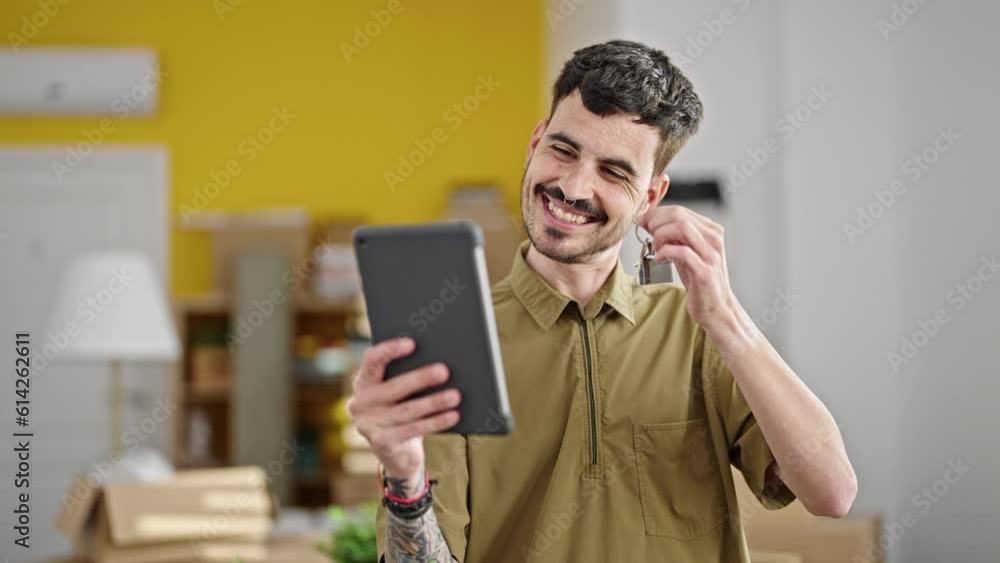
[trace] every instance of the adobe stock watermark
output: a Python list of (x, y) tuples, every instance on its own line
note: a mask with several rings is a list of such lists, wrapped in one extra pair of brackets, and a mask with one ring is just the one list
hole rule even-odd
[(522, 545), (520, 549), (522, 555), (526, 561), (533, 561), (543, 556), (562, 535), (570, 530), (574, 521), (582, 515), (587, 507), (596, 503), (609, 488), (619, 481), (626, 472), (628, 468), (627, 464), (616, 458), (611, 458), (606, 478), (599, 480), (588, 479), (584, 481), (582, 496), (586, 499), (582, 502), (573, 501), (563, 511), (550, 513), (547, 518), (542, 519), (534, 531), (530, 545)]
[(280, 109), (272, 108), (272, 115), (266, 127), (262, 127), (255, 133), (249, 136), (236, 147), (237, 152), (241, 159), (231, 158), (221, 170), (212, 171), (208, 174), (210, 181), (201, 187), (192, 189), (193, 195), (190, 204), (185, 203), (180, 205), (181, 216), (185, 224), (189, 224), (192, 218), (208, 207), (206, 206), (229, 186), (233, 179), (243, 173), (243, 165), (250, 163), (276, 139), (278, 133), (283, 132), (297, 116), (289, 112), (287, 106)]
[[(423, 333), (430, 325), (445, 313), (448, 305), (455, 302), (469, 287), (461, 283), (457, 277), (452, 279), (443, 279), (442, 288), (438, 297), (431, 299), (426, 306), (421, 306), (408, 317), (409, 325), (415, 328), (417, 333)], [(412, 338), (410, 331), (401, 331), (395, 338)], [(486, 430), (492, 432), (498, 430), (499, 426), (490, 429), (487, 424)], [(373, 347), (368, 353), (378, 354)], [(499, 422), (499, 417), (493, 422)], [(496, 413), (490, 410), (491, 415)]]
[[(789, 286), (783, 290), (777, 290), (770, 306), (759, 313), (752, 315), (748, 313), (742, 327), (740, 338), (732, 349), (719, 351), (725, 362), (730, 363), (752, 347), (766, 338), (765, 333), (776, 324), (781, 316), (790, 310), (792, 306), (800, 299), (799, 295), (793, 293)], [(697, 379), (694, 383), (686, 382), (682, 385), (683, 392), (692, 396), (699, 396), (704, 394), (704, 377), (718, 377), (719, 372), (712, 372), (703, 372), (702, 377)]]
[[(897, 178), (890, 183), (887, 190), (876, 190), (871, 194), (876, 200), (858, 209), (858, 215), (853, 223), (844, 222), (843, 229), (848, 241), (852, 244), (875, 225), (875, 220), (881, 218), (896, 202), (896, 197), (904, 195), (910, 187), (906, 182)], [(910, 184), (916, 183), (944, 153), (948, 152), (955, 143), (962, 136), (947, 128), (938, 127), (938, 134), (927, 148), (907, 159), (903, 164), (901, 171), (910, 180)]]
[[(439, 145), (447, 141), (448, 135), (444, 128), (438, 127), (433, 129), (428, 137), (414, 140), (415, 149), (404, 155), (399, 155), (398, 159), (399, 163), (395, 172), (388, 170), (384, 172), (384, 177), (390, 190), (394, 192), (397, 185), (401, 184), (411, 177), (415, 170), (426, 162), (436, 151)], [(457, 131), (469, 117), (479, 109), (482, 103), (489, 99), (502, 84), (494, 80), (492, 74), (485, 77), (479, 76), (477, 85), (471, 94), (442, 113), (442, 120), (451, 125), (451, 131)]]
[(135, 452), (150, 436), (154, 435), (164, 422), (170, 419), (177, 409), (177, 405), (169, 396), (164, 399), (157, 399), (151, 413), (141, 421), (124, 431), (120, 438), (123, 449), (112, 450), (107, 460), (97, 461), (92, 463), (94, 470), (84, 477), (77, 477), (74, 481), (71, 493), (64, 493), (62, 497), (63, 506), (68, 510), (75, 510), (76, 505), (86, 500), (93, 492), (101, 487), (113, 474), (127, 454)]
[(39, 0), (37, 3), (38, 9), (29, 17), (26, 16), (21, 18), (22, 25), (20, 30), (20, 34), (8, 31), (7, 38), (15, 54), (19, 53), (21, 46), (25, 46), (32, 40), (37, 37), (38, 33), (50, 23), (61, 11), (63, 6), (68, 5), (71, 0)]
[(354, 35), (350, 43), (343, 41), (339, 45), (347, 63), (351, 63), (353, 57), (358, 55), (373, 42), (393, 20), (394, 16), (398, 15), (404, 10), (401, 0), (390, 0), (383, 9), (370, 11), (371, 19), (361, 26), (354, 26)]
[(792, 292), (790, 287), (784, 290), (777, 290), (776, 295), (770, 307), (753, 316), (747, 314), (748, 320), (744, 319), (738, 340), (729, 348), (719, 351), (726, 363), (730, 364), (747, 351), (751, 349), (766, 339), (765, 333), (776, 324), (780, 316), (788, 311), (795, 302), (801, 298)]
[[(897, 197), (906, 193), (910, 186), (901, 179), (897, 178), (891, 182), (887, 190), (875, 190), (873, 194), (874, 200), (866, 206), (857, 208), (858, 215), (854, 222), (844, 222), (842, 227), (849, 242), (854, 244), (856, 240), (874, 226), (876, 220), (882, 217), (895, 202)], [(937, 128), (937, 135), (928, 147), (919, 154), (913, 155), (904, 162), (900, 171), (909, 179), (910, 184), (917, 182), (943, 154), (949, 150), (961, 136), (953, 132), (950, 126), (946, 128)]]
[(675, 62), (684, 65), (690, 64), (704, 53), (724, 32), (727, 27), (735, 22), (739, 13), (746, 11), (752, 0), (731, 0), (738, 8), (737, 12), (729, 8), (724, 8), (716, 18), (702, 21), (703, 30), (692, 36), (687, 37), (683, 54), (674, 53), (670, 56)]
[[(99, 146), (103, 143), (107, 135), (113, 134), (117, 127), (116, 122), (109, 118), (101, 118), (96, 127), (82, 130), (81, 135), (84, 139), (73, 145), (66, 145), (66, 155), (60, 160), (52, 161), (51, 167), (56, 179), (61, 183), (66, 175), (71, 173)], [(164, 76), (170, 75), (162, 71), (158, 66), (155, 70), (147, 65), (145, 74), (140, 80), (130, 91), (120, 95), (111, 102), (109, 107), (112, 113), (116, 115), (119, 121), (128, 118), (132, 111), (152, 93), (161, 83)]]
[(236, 8), (243, 4), (243, 0), (213, 0), (212, 6), (220, 22), (224, 22), (224, 21), (228, 14), (234, 12)]
[(762, 333), (766, 333), (778, 320), (781, 315), (789, 310), (794, 303), (800, 299), (799, 295), (793, 293), (790, 287), (783, 290), (777, 290), (770, 307), (765, 309), (756, 315), (750, 315)]
[[(890, 351), (887, 355), (888, 362), (894, 373), (899, 373), (900, 366), (909, 363), (951, 319), (948, 309), (944, 308), (938, 308), (929, 320), (921, 319), (917, 321), (917, 329), (912, 335), (902, 337), (899, 351)], [(994, 278), (1000, 271), (1000, 262), (995, 254), (990, 257), (983, 256), (980, 260), (981, 264), (976, 273), (957, 285), (946, 294), (946, 302), (952, 305), (952, 311), (957, 312), (964, 308), (983, 288), (986, 282)]]
[(0, 232), (0, 245), (2, 245), (3, 241), (9, 237), (9, 234)]
[[(817, 455), (839, 441), (838, 433), (834, 431), (835, 427), (823, 425), (820, 429), (810, 435), (808, 439), (794, 448), (787, 461), (782, 462), (782, 468), (786, 471), (790, 470), (795, 472), (810, 471), (809, 464), (814, 462)], [(750, 521), (759, 514), (769, 512), (753, 496), (739, 497), (737, 504), (739, 512), (730, 516), (739, 518), (744, 522)], [(769, 498), (774, 498), (785, 485), (781, 480), (773, 481), (765, 481), (762, 495)]]
[[(455, 440), (450, 455), (445, 456), (439, 467), (427, 467), (429, 479), (445, 479), (453, 477), (461, 465), (465, 465), (467, 453), (473, 453), (477, 451), (488, 441), (496, 439), (496, 435), (486, 434), (498, 432), (507, 419), (490, 407), (487, 411), (488, 416), (486, 420), (472, 432), (466, 435), (465, 439)], [(358, 377), (367, 376), (360, 373)]]
[(48, 341), (41, 347), (40, 352), (35, 355), (35, 373), (41, 373), (58, 354), (66, 349), (71, 341), (82, 333), (82, 329), (93, 322), (101, 312), (111, 305), (117, 295), (121, 294), (135, 278), (134, 274), (130, 275), (123, 269), (114, 269), (109, 274), (109, 281), (106, 287), (101, 289), (94, 296), (89, 296), (78, 304), (74, 310), (82, 322), (68, 321), (57, 333), (47, 332)]
[[(446, 279), (442, 282), (444, 287), (440, 292), (440, 296), (429, 301), (426, 307), (422, 306), (415, 312), (408, 317), (408, 321), (411, 326), (415, 328), (417, 333), (423, 333), (429, 326), (433, 322), (445, 312), (447, 305), (453, 303), (469, 286), (460, 284), (457, 277), (451, 280)], [(401, 332), (398, 337), (410, 337), (409, 332)]]
[(941, 478), (936, 480), (929, 487), (924, 487), (911, 498), (912, 510), (904, 511), (897, 521), (885, 526), (885, 531), (881, 534), (876, 543), (869, 540), (865, 558), (858, 555), (854, 556), (851, 563), (876, 563), (884, 560), (885, 555), (899, 542), (909, 529), (913, 528), (918, 522), (917, 516), (926, 514), (970, 471), (971, 467), (965, 465), (960, 460), (948, 460), (946, 470)]
[(561, 0), (555, 9), (547, 9), (545, 13), (546, 20), (548, 21), (550, 29), (553, 30), (566, 21), (574, 14), (579, 6), (587, 2), (589, 0)]
[[(223, 504), (210, 507), (221, 512), (210, 519), (206, 517), (202, 522), (202, 530), (198, 536), (189, 540), (193, 552), (199, 556), (203, 555), (206, 549), (211, 547), (211, 543), (217, 539), (230, 528), (237, 519), (249, 508), (260, 508), (252, 497), (245, 492), (240, 492), (231, 500)], [(254, 475), (248, 480), (247, 485), (259, 487), (270, 484), (286, 470), (307, 448), (297, 444), (297, 440), (293, 440), (291, 444), (287, 441), (282, 441), (282, 449), (274, 460), (268, 463), (265, 474), (262, 479), (258, 473)]]
[(250, 339), (256, 330), (273, 315), (278, 307), (293, 297), (288, 293), (297, 291), (319, 267), (320, 262), (328, 258), (333, 251), (341, 245), (331, 241), (329, 237), (318, 242), (314, 250), (299, 263), (291, 266), (282, 273), (281, 280), (284, 287), (274, 288), (263, 300), (253, 300), (254, 310), (236, 319), (233, 325), (235, 329), (224, 333), (223, 337), (230, 352), (235, 352), (236, 348)]
[(894, 3), (891, 8), (888, 20), (882, 19), (877, 20), (877, 26), (885, 42), (888, 42), (891, 34), (896, 32), (908, 22), (910, 17), (914, 15), (929, 0), (904, 0), (900, 3)]
[(748, 158), (739, 164), (730, 166), (729, 182), (724, 185), (724, 190), (727, 194), (731, 194), (744, 185), (748, 179), (757, 173), (769, 160), (771, 156), (780, 150), (782, 141), (788, 141), (800, 129), (834, 96), (833, 92), (827, 90), (825, 84), (810, 87), (810, 93), (805, 102), (801, 104), (792, 111), (787, 113), (775, 123), (775, 130), (780, 136), (780, 140), (776, 137), (768, 137), (757, 147), (747, 149)]

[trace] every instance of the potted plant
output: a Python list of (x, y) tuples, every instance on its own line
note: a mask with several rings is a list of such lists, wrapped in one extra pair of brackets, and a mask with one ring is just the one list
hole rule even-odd
[(378, 563), (375, 520), (377, 504), (371, 503), (361, 504), (355, 511), (348, 511), (341, 507), (337, 506), (330, 507), (328, 514), (335, 527), (331, 535), (331, 544), (323, 544), (317, 545), (317, 549), (336, 563)]

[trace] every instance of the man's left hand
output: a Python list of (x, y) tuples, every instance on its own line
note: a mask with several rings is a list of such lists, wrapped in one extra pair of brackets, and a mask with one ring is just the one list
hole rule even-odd
[(673, 260), (687, 292), (687, 307), (692, 318), (704, 327), (716, 322), (721, 323), (737, 312), (739, 305), (731, 288), (726, 265), (723, 228), (710, 219), (682, 206), (670, 205), (653, 207), (640, 218), (639, 224), (653, 236), (653, 245), (657, 262)]

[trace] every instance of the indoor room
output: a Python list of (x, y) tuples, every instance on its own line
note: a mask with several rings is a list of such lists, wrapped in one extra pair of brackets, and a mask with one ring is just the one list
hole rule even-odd
[(1000, 7), (987, 1), (592, 0), (284, 2), (121, 0), (5, 0), (0, 16), (0, 359), (8, 375), (0, 493), (0, 557), (13, 563), (333, 562), (426, 561), (490, 562), (987, 563), (1000, 554), (1000, 455), (988, 433), (1000, 420), (989, 403), (1000, 391), (995, 349), (1000, 332), (999, 191), (993, 187)]

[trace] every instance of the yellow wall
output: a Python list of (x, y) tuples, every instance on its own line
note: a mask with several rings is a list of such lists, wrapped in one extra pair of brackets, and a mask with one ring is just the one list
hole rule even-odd
[[(140, 46), (156, 48), (165, 74), (158, 113), (153, 118), (118, 121), (104, 143), (165, 142), (171, 153), (171, 211), (176, 215), (183, 205), (196, 206), (195, 194), (232, 160), (239, 162), (241, 171), (208, 205), (209, 209), (243, 210), (275, 206), (306, 206), (316, 218), (362, 215), (377, 223), (435, 219), (444, 211), (448, 189), (460, 181), (486, 181), (501, 186), (513, 211), (518, 207), (518, 189), (528, 135), (545, 108), (542, 97), (544, 16), (542, 0), (500, 2), (399, 0), (397, 13), (383, 26), (374, 22), (371, 10), (386, 11), (390, 0), (360, 1), (301, 0), (287, 1), (244, 0), (230, 11), (221, 11), (224, 0), (69, 0), (27, 45)], [(203, 235), (174, 231), (172, 238), (172, 288), (179, 294), (196, 293), (210, 288), (210, 250)], [(0, 142), (76, 143), (100, 118), (0, 118)], [(429, 158), (392, 192), (386, 182), (385, 171), (397, 171), (400, 156), (415, 149), (414, 139), (431, 138), (436, 127), (446, 136)], [(296, 117), (251, 162), (245, 140), (267, 126), (274, 108), (285, 108)], [(24, 18), (39, 12), (38, 0), (3, 0), (0, 27), (6, 45), (9, 32), (21, 33)], [(480, 76), (501, 83), (466, 119), (444, 112), (475, 92)], [(348, 63), (341, 45), (355, 41), (355, 26), (379, 31)]]

